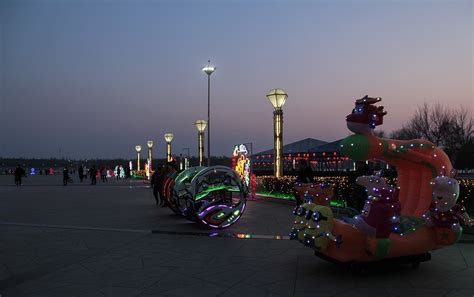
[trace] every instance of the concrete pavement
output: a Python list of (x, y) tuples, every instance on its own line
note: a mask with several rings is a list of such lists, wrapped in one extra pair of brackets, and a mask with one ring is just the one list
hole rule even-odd
[[(347, 268), (326, 262), (314, 256), (311, 250), (294, 241), (269, 239), (246, 239), (202, 236), (212, 233), (203, 227), (173, 215), (170, 210), (155, 206), (151, 192), (143, 183), (136, 181), (111, 181), (94, 187), (78, 183), (65, 187), (61, 186), (61, 177), (30, 177), (25, 182), (25, 186), (18, 188), (11, 185), (10, 177), (0, 176), (0, 295), (5, 296), (244, 296), (463, 296), (474, 297), (474, 242), (468, 235), (463, 242), (432, 253), (432, 260), (414, 270), (407, 266), (374, 266), (361, 275), (355, 276)], [(221, 234), (245, 233), (268, 236), (287, 235), (292, 222), (291, 205), (259, 201), (249, 203), (247, 210), (239, 222)]]

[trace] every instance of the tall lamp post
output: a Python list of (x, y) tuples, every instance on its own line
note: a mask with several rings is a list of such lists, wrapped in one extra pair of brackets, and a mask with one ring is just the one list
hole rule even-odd
[(140, 145), (136, 145), (138, 146), (135, 146), (135, 149), (137, 153), (137, 171), (140, 171), (140, 154), (142, 147)]
[[(183, 153), (183, 151), (187, 151), (187, 155), (184, 158), (184, 168), (185, 170), (188, 169), (189, 165), (190, 149), (191, 148), (183, 148), (182, 151)], [(181, 166), (183, 166), (182, 163)], [(181, 155), (182, 157), (182, 154)]]
[(167, 161), (170, 162), (172, 161), (171, 154), (171, 143), (173, 139), (174, 135), (171, 133), (167, 133), (163, 135), (167, 144)]
[(152, 171), (152, 149), (154, 142), (152, 140), (148, 140), (147, 142), (148, 152), (148, 165), (149, 171)]
[[(204, 144), (203, 145), (204, 139), (204, 132), (206, 128), (207, 124), (208, 123), (204, 120), (199, 120), (195, 122), (195, 125), (198, 131), (198, 152), (199, 166), (203, 166)], [(208, 163), (209, 165), (209, 161), (208, 159)]]
[(282, 157), (283, 143), (283, 113), (282, 108), (285, 103), (288, 96), (283, 89), (271, 89), (266, 96), (272, 105), (275, 109), (274, 113), (274, 158), (273, 156), (274, 164), (274, 173), (275, 177), (283, 177), (283, 161)]
[(208, 168), (210, 165), (211, 156), (210, 149), (211, 145), (210, 144), (210, 98), (210, 79), (211, 75), (216, 69), (216, 67), (215, 67), (210, 64), (210, 60), (208, 60), (208, 65), (202, 68), (202, 71), (207, 74), (208, 78), (208, 113), (207, 122), (208, 130), (207, 134), (208, 134), (207, 140), (208, 144), (207, 153), (207, 158), (208, 156), (207, 162)]

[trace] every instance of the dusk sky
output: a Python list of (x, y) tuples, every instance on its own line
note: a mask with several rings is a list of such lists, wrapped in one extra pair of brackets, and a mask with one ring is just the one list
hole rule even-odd
[(255, 152), (273, 147), (272, 107), (265, 96), (270, 88), (283, 88), (289, 96), (284, 109), (284, 144), (310, 137), (332, 142), (348, 135), (344, 117), (352, 110), (354, 100), (365, 95), (382, 97), (387, 114), (380, 129), (388, 132), (400, 128), (412, 115), (418, 104), (439, 102), (474, 110), (473, 67), (473, 1), (328, 1), (113, 1), (73, 0), (4, 1), (0, 2), (0, 157), (37, 157), (102, 158), (133, 157), (136, 143), (145, 146), (148, 139), (155, 140), (155, 155), (165, 157), (164, 132), (174, 132), (173, 151), (179, 155), (185, 147), (191, 148), (191, 155), (197, 155), (197, 133), (193, 122), (207, 117), (207, 77), (201, 70), (209, 58), (218, 69), (212, 76), (211, 91), (212, 155), (229, 155), (235, 143), (253, 142)]

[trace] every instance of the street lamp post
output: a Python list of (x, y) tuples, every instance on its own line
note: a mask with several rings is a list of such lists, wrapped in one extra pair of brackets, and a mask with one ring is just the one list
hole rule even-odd
[(140, 154), (142, 147), (140, 145), (136, 145), (138, 146), (135, 146), (135, 149), (137, 153), (137, 171), (140, 171)]
[[(198, 131), (198, 152), (199, 166), (203, 166), (204, 144), (203, 145), (204, 139), (204, 132), (206, 128), (207, 124), (208, 123), (204, 120), (199, 120), (195, 122), (195, 125)], [(208, 159), (208, 163), (209, 165), (209, 161)]]
[(148, 153), (148, 165), (149, 171), (152, 171), (152, 149), (154, 142), (152, 140), (148, 140), (150, 141), (147, 141)]
[(167, 144), (167, 161), (170, 162), (172, 161), (171, 154), (171, 143), (173, 139), (174, 135), (171, 133), (167, 133), (163, 135)]
[(208, 141), (207, 155), (208, 159), (207, 160), (207, 165), (210, 166), (211, 159), (210, 146), (211, 148), (210, 141), (210, 92), (210, 79), (211, 75), (216, 69), (216, 67), (215, 67), (210, 64), (210, 60), (208, 60), (208, 65), (202, 68), (202, 71), (207, 74), (208, 78), (208, 115), (207, 120), (208, 132), (208, 136), (207, 143)]
[(184, 168), (185, 170), (188, 169), (189, 165), (190, 149), (191, 148), (183, 148), (182, 151), (187, 151), (187, 154), (185, 158), (184, 156)]
[(271, 89), (266, 96), (272, 105), (275, 109), (274, 113), (274, 154), (273, 158), (274, 162), (274, 173), (275, 177), (279, 177), (283, 176), (283, 161), (282, 157), (283, 143), (283, 113), (282, 108), (285, 103), (288, 96), (283, 89)]

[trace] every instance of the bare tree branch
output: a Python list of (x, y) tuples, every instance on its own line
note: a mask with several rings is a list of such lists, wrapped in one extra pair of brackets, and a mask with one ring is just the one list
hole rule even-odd
[(468, 109), (461, 107), (454, 109), (450, 109), (440, 104), (430, 105), (425, 103), (417, 108), (414, 115), (401, 129), (393, 131), (390, 135), (392, 138), (403, 139), (414, 139), (421, 138), (426, 139), (432, 142), (436, 145), (444, 148), (454, 162), (462, 148), (474, 141), (474, 120), (472, 114)]

